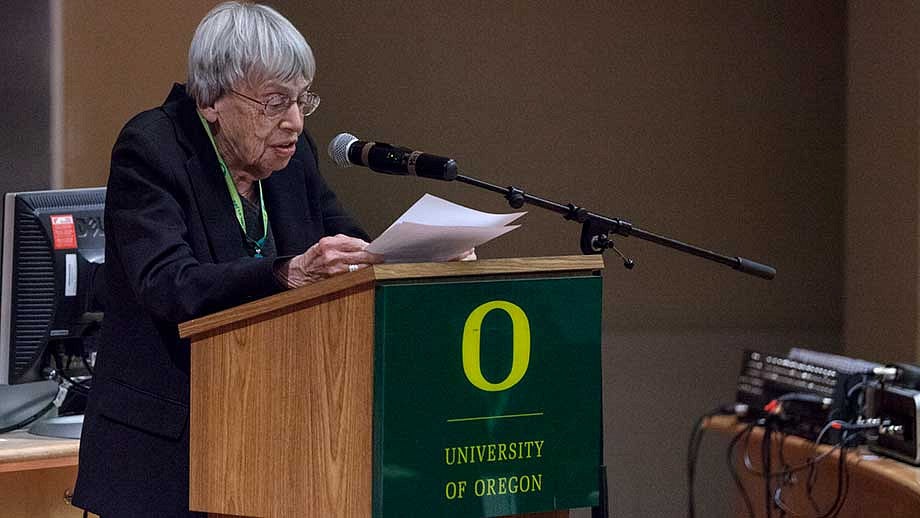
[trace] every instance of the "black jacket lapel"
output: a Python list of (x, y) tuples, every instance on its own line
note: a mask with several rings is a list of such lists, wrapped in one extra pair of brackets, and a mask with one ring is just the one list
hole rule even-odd
[(215, 262), (227, 262), (245, 255), (242, 244), (241, 230), (233, 208), (225, 180), (215, 160), (209, 166), (207, 162), (202, 163), (199, 159), (199, 155), (194, 155), (186, 163), (186, 168), (192, 187), (208, 242)]
[[(163, 108), (174, 122), (178, 141), (188, 154), (185, 166), (203, 228), (206, 234), (213, 262), (227, 262), (245, 255), (239, 223), (235, 215), (225, 180), (212, 145), (205, 132), (198, 116), (194, 101), (186, 95), (184, 86), (175, 84), (166, 101)], [(190, 208), (189, 214), (196, 212)]]
[[(314, 243), (322, 237), (311, 221), (306, 188), (303, 182), (295, 180), (303, 177), (293, 172), (303, 168), (302, 161), (293, 157), (286, 168), (276, 172), (263, 182), (265, 200), (276, 245), (279, 256), (299, 254), (306, 250), (308, 243)], [(305, 145), (301, 137), (298, 146)]]

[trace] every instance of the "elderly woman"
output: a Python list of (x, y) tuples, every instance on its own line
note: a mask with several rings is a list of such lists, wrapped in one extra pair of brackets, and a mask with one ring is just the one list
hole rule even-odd
[(380, 261), (381, 257), (365, 252), (367, 235), (345, 211), (318, 172), (316, 145), (303, 131), (304, 119), (319, 106), (319, 97), (310, 89), (315, 67), (310, 47), (291, 23), (269, 7), (228, 2), (215, 7), (201, 22), (190, 45), (187, 86), (175, 85), (163, 105), (134, 117), (123, 129), (113, 149), (106, 205), (106, 311), (92, 394), (87, 406), (74, 504), (107, 518), (197, 516), (188, 510), (189, 402), (189, 350), (187, 341), (178, 339), (177, 323)]

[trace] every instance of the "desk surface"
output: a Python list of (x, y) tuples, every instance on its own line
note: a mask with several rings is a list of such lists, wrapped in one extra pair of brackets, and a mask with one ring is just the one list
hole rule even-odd
[(76, 466), (78, 461), (79, 440), (52, 438), (33, 435), (23, 430), (0, 435), (0, 473), (7, 472), (70, 466)]
[[(845, 460), (850, 474), (847, 491), (848, 495), (839, 517), (852, 517), (881, 516), (881, 510), (888, 518), (916, 517), (920, 508), (920, 468), (889, 458), (878, 455), (863, 447), (848, 450)], [(811, 441), (795, 436), (785, 436), (784, 447), (795, 463), (832, 449), (827, 445), (814, 446)], [(735, 435), (747, 426), (739, 423), (734, 417), (720, 417), (712, 417), (706, 424), (706, 428), (720, 433)], [(836, 468), (840, 450), (835, 450), (821, 466), (822, 478), (832, 480), (836, 479)], [(761, 496), (753, 496), (761, 491), (762, 479), (738, 469), (755, 502), (760, 502)], [(750, 452), (758, 452), (764, 431), (758, 427), (751, 433)], [(827, 502), (835, 488), (824, 488), (821, 500)], [(762, 509), (756, 509), (757, 516), (761, 516)], [(799, 502), (799, 509), (806, 507)], [(753, 462), (760, 463), (756, 457)]]

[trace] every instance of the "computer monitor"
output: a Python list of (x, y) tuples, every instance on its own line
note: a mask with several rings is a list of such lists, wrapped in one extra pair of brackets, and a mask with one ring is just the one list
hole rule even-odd
[(97, 328), (102, 315), (93, 286), (104, 259), (104, 235), (103, 214), (106, 188), (85, 188), (78, 189), (7, 193), (4, 199), (3, 225), (0, 321), (0, 385), (13, 385), (49, 379), (50, 369), (61, 368), (48, 358), (64, 350), (71, 352), (80, 350), (87, 335)]
[[(101, 266), (104, 261), (104, 188), (9, 193), (4, 196), (2, 246), (0, 250), (0, 430), (16, 429), (43, 417), (30, 427), (31, 433), (60, 437), (79, 438), (82, 425), (82, 412), (88, 390), (91, 360), (87, 360), (103, 313), (96, 286), (102, 282)], [(59, 384), (66, 380), (60, 387), (72, 384), (62, 400)]]

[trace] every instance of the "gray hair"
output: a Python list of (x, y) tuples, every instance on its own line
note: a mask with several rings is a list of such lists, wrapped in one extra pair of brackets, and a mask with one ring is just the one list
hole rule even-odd
[(268, 6), (230, 1), (216, 6), (204, 17), (196, 30), (189, 49), (187, 90), (190, 96), (201, 106), (212, 106), (216, 100), (240, 82), (246, 80), (276, 80), (287, 82), (301, 76), (311, 83), (315, 72), (315, 63), (312, 51), (300, 32), (282, 15)]

